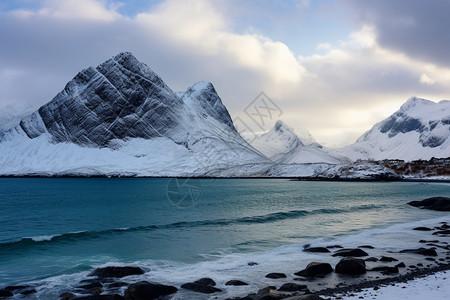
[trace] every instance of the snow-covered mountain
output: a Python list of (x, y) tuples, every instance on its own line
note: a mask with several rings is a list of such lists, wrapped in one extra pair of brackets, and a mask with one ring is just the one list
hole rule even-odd
[(129, 53), (124, 52), (97, 66), (86, 69), (76, 75), (54, 99), (20, 121), (19, 125), (5, 134), (0, 143), (0, 174), (7, 175), (41, 174), (48, 175), (116, 175), (165, 176), (200, 176), (210, 172), (241, 165), (270, 164), (269, 160), (246, 142), (235, 129), (231, 118), (211, 83), (199, 82), (182, 93), (174, 93), (159, 76)]
[(267, 132), (260, 135), (250, 141), (251, 145), (265, 155), (270, 158), (277, 155), (282, 155), (287, 153), (300, 146), (304, 146), (304, 145), (293, 129), (288, 126), (282, 121), (278, 120), (275, 124), (273, 128)]
[(413, 97), (401, 106), (399, 110), (386, 119), (374, 125), (373, 128), (361, 136), (356, 143), (342, 148), (329, 150), (330, 154), (347, 156), (353, 160), (362, 159), (372, 159), (376, 160), (391, 159), (400, 159), (408, 161), (420, 159), (424, 159), (428, 160), (433, 157), (439, 157), (441, 158), (450, 157), (450, 101), (444, 100), (437, 103), (427, 100)]
[(338, 164), (348, 162), (348, 159), (341, 157), (334, 156), (324, 151), (320, 145), (316, 143), (313, 137), (308, 133), (307, 139), (304, 141), (296, 134), (294, 130), (283, 122), (278, 120), (272, 129), (251, 141), (251, 145), (278, 164), (286, 165), (293, 164), (315, 163)]

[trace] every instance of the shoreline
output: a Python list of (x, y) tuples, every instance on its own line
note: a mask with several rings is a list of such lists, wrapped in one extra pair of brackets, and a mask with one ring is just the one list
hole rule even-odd
[(312, 181), (335, 182), (407, 182), (430, 183), (450, 183), (450, 178), (446, 179), (424, 178), (413, 178), (391, 179), (380, 179), (376, 178), (372, 179), (354, 178), (332, 178), (310, 177), (269, 177), (265, 176), (245, 177), (217, 177), (195, 176), (178, 176), (174, 177), (166, 176), (133, 176), (111, 175), (88, 175), (84, 176), (80, 175), (34, 175), (0, 175), (0, 178), (22, 178), (20, 179), (29, 178), (57, 178), (80, 179), (84, 178), (111, 179), (179, 179), (183, 180), (192, 179), (208, 179), (212, 180), (229, 179), (281, 179), (293, 181)]
[[(306, 275), (295, 274), (285, 266), (266, 268), (265, 272), (285, 272), (285, 277), (281, 276), (272, 278), (267, 275), (263, 285), (257, 285), (248, 278), (234, 278), (234, 282), (243, 280), (253, 287), (245, 292), (240, 292), (238, 287), (230, 286), (212, 274), (210, 280), (214, 282), (214, 286), (206, 285), (195, 291), (183, 288), (184, 284), (174, 284), (174, 288), (178, 289), (171, 299), (177, 300), (184, 299), (218, 299), (241, 300), (282, 299), (311, 294), (322, 297), (317, 299), (343, 299), (347, 297), (355, 300), (362, 292), (374, 294), (380, 289), (402, 283), (408, 288), (409, 283), (419, 278), (423, 278), (444, 271), (450, 270), (450, 226), (444, 220), (427, 224), (427, 230), (421, 225), (414, 225), (422, 227), (411, 227), (410, 231), (421, 234), (416, 237), (422, 239), (414, 244), (427, 251), (404, 252), (404, 247), (382, 247), (379, 243), (359, 245), (369, 241), (362, 239), (350, 244), (344, 242), (343, 246), (355, 248), (344, 248), (339, 245), (320, 246), (307, 244), (299, 250), (300, 254), (310, 252), (316, 256), (310, 260), (331, 264), (332, 270), (324, 274)], [(152, 275), (151, 270), (142, 265), (110, 265), (121, 272), (121, 268), (134, 268), (133, 277), (113, 276), (92, 276), (99, 270), (108, 268), (104, 266), (98, 267), (63, 290), (58, 289), (54, 291), (56, 295), (65, 294), (68, 298), (60, 297), (62, 299), (96, 299), (97, 295), (116, 297), (110, 299), (124, 299), (123, 296), (132, 285), (143, 280), (162, 285), (171, 284), (163, 280), (155, 280)], [(336, 262), (346, 258), (354, 258), (365, 261), (363, 274), (338, 274)], [(43, 286), (17, 282), (15, 287), (23, 285), (24, 289), (13, 290), (14, 294), (21, 294), (25, 292), (35, 293), (43, 288)], [(342, 250), (360, 251), (368, 252), (361, 255), (357, 254), (349, 255), (334, 255)], [(380, 266), (396, 269), (386, 274), (379, 270), (374, 269)], [(288, 291), (281, 289), (287, 284), (299, 289)], [(212, 289), (211, 294), (204, 294), (198, 290), (213, 288), (218, 290)], [(254, 259), (256, 266), (264, 261)], [(202, 281), (206, 279), (200, 277), (194, 280)], [(263, 298), (269, 294), (275, 297), (269, 298)], [(0, 287), (5, 290), (11, 287)], [(372, 289), (369, 291), (361, 291), (365, 289)], [(259, 289), (255, 295), (255, 288)], [(388, 256), (389, 260), (382, 258)], [(248, 268), (252, 266), (249, 261)]]

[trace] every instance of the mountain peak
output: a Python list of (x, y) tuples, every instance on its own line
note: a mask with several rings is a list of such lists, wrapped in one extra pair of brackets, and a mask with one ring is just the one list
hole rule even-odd
[(417, 107), (423, 106), (427, 106), (436, 104), (438, 104), (434, 102), (426, 99), (416, 97), (412, 97), (408, 99), (400, 108), (401, 111), (406, 112)]
[(293, 129), (288, 126), (287, 124), (280, 120), (277, 120), (274, 126), (274, 131), (278, 131), (281, 132), (286, 131), (293, 132)]
[(21, 129), (32, 139), (46, 133), (50, 134), (53, 143), (70, 142), (80, 145), (94, 147), (106, 147), (111, 140), (131, 138), (149, 138), (169, 134), (172, 128), (179, 126), (176, 116), (182, 105), (181, 101), (165, 83), (147, 66), (139, 61), (129, 52), (123, 52), (95, 67), (90, 67), (77, 74), (55, 98), (28, 117), (24, 118), (20, 123)]

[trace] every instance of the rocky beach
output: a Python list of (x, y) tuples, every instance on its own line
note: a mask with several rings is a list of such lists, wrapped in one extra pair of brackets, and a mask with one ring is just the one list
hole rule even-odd
[[(439, 275), (444, 283), (446, 271), (450, 269), (450, 225), (446, 220), (429, 227), (420, 226), (409, 229), (421, 234), (422, 239), (416, 241), (416, 247), (405, 249), (391, 245), (387, 248), (375, 247), (361, 240), (359, 245), (318, 245), (305, 244), (302, 252), (316, 255), (317, 260), (300, 267), (296, 273), (285, 271), (280, 267), (265, 275), (265, 281), (269, 284), (253, 292), (236, 297), (228, 297), (223, 293), (224, 289), (239, 289), (252, 283), (245, 278), (237, 278), (224, 282), (220, 282), (213, 278), (202, 278), (176, 286), (152, 280), (152, 270), (138, 265), (128, 266), (109, 266), (97, 268), (87, 273), (84, 279), (72, 284), (72, 288), (60, 294), (60, 299), (128, 299), (212, 299), (249, 300), (288, 299), (292, 300), (309, 299), (360, 299), (374, 297), (388, 287), (396, 287), (408, 290), (409, 283)], [(18, 297), (31, 299), (43, 287), (18, 284), (0, 288), (0, 298)], [(445, 197), (434, 197), (420, 201), (413, 201), (407, 204), (420, 208), (442, 211), (449, 211), (450, 199)], [(249, 269), (258, 267), (261, 261), (250, 261), (246, 264)], [(383, 299), (390, 299), (385, 295)]]

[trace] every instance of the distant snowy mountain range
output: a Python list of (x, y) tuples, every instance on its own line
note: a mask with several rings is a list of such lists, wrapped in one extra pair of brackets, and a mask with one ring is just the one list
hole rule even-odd
[[(227, 177), (246, 176), (308, 177), (335, 177), (342, 173), (342, 167), (357, 159), (374, 159), (393, 158), (412, 159), (450, 156), (449, 138), (450, 126), (450, 101), (436, 103), (421, 99), (411, 99), (389, 118), (377, 124), (352, 145), (337, 149), (327, 149), (318, 144), (308, 132), (302, 133), (300, 138), (289, 126), (278, 120), (273, 128), (249, 143), (236, 130), (229, 114), (211, 83), (199, 82), (183, 92), (174, 93), (159, 76), (129, 53), (125, 51), (98, 66), (85, 69), (75, 76), (55, 98), (34, 112), (19, 118), (10, 118), (0, 115), (0, 175), (81, 176), (209, 176)], [(345, 176), (363, 178), (381, 174), (391, 177), (396, 175), (382, 167), (373, 168), (363, 166), (355, 173)]]

